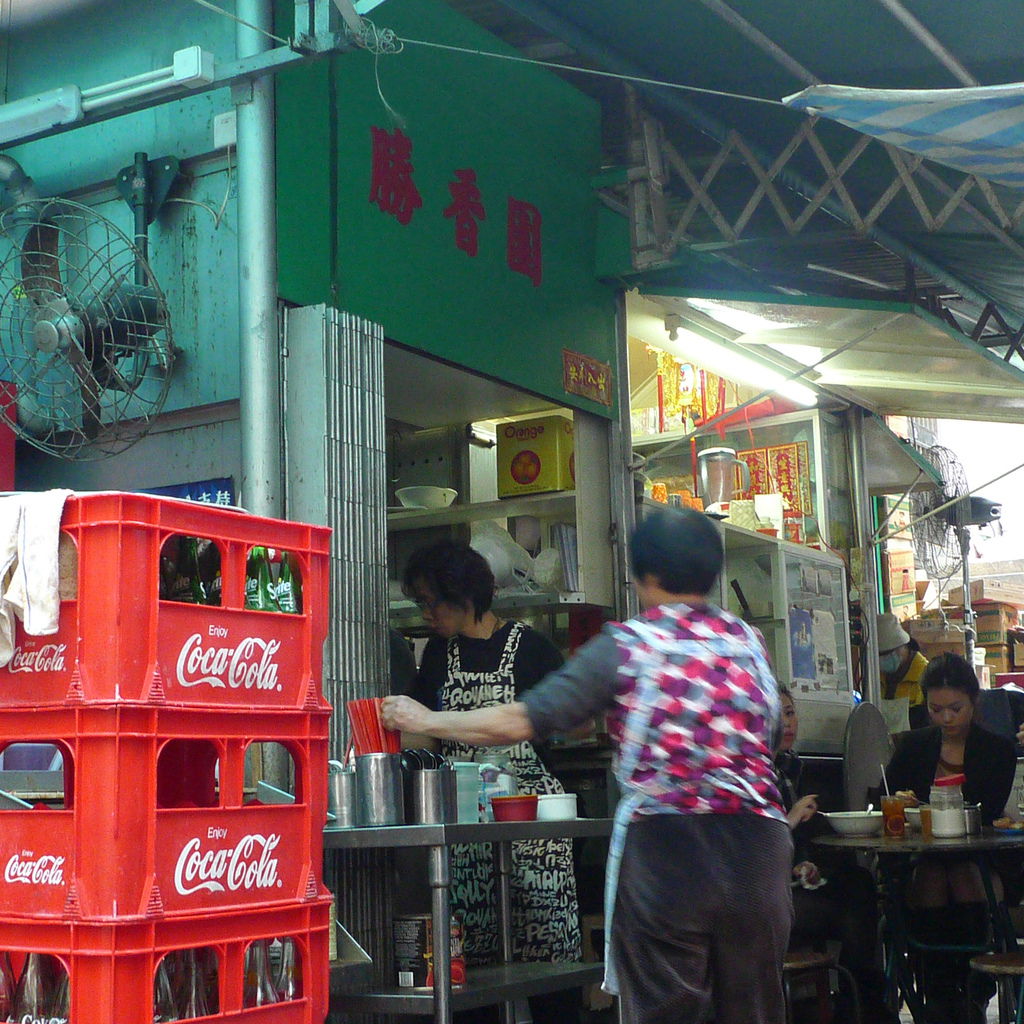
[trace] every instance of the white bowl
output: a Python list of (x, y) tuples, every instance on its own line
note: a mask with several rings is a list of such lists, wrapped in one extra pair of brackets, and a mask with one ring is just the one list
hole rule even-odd
[(914, 830), (920, 830), (920, 806), (905, 806), (904, 811), (908, 827)]
[(577, 818), (577, 795), (573, 792), (563, 794), (542, 794), (538, 796), (537, 815), (537, 820), (573, 820)]
[(452, 504), (458, 493), (455, 489), (433, 486), (410, 486), (396, 490), (396, 496), (403, 507), (410, 508), (443, 508)]
[(883, 816), (881, 811), (844, 811), (824, 813), (826, 818), (837, 833), (847, 836), (870, 836), (879, 832), (883, 823)]

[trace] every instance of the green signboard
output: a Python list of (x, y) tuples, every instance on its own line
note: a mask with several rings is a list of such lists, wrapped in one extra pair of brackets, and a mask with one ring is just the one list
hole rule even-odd
[(597, 199), (590, 182), (600, 159), (600, 111), (596, 104), (547, 71), (532, 66), (414, 44), (415, 39), (471, 50), (508, 51), (495, 39), (435, 0), (390, 0), (374, 10), (374, 21), (406, 41), (399, 53), (376, 56), (361, 50), (279, 76), (277, 89), (280, 274), (282, 297), (300, 305), (323, 301), (382, 324), (390, 339), (564, 403), (607, 415), (611, 407), (566, 388), (580, 358), (614, 367), (614, 294), (595, 279)]

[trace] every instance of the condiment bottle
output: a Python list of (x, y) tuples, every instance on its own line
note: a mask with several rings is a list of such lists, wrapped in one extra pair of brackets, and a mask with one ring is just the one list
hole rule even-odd
[(965, 776), (961, 774), (949, 776), (935, 780), (930, 791), (930, 803), (932, 810), (932, 823), (933, 835), (937, 838), (952, 838), (964, 836), (966, 831), (965, 824), (964, 801), (961, 787), (965, 780)]

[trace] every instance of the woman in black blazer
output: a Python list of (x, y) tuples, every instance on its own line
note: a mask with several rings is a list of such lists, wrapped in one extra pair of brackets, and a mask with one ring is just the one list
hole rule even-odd
[[(886, 777), (891, 789), (911, 792), (921, 803), (928, 802), (931, 787), (936, 778), (964, 775), (964, 800), (980, 804), (983, 824), (989, 825), (1001, 815), (1013, 785), (1016, 763), (1013, 742), (982, 729), (972, 721), (980, 689), (974, 671), (962, 656), (947, 653), (931, 660), (920, 681), (932, 725), (904, 734), (887, 768)], [(923, 856), (916, 867), (909, 891), (911, 929), (923, 943), (964, 945), (984, 942), (988, 924), (988, 908), (980, 873), (973, 862), (945, 857)], [(982, 990), (968, 991), (969, 971), (965, 954), (933, 961), (924, 986), (930, 1021), (980, 1021), (989, 996)]]

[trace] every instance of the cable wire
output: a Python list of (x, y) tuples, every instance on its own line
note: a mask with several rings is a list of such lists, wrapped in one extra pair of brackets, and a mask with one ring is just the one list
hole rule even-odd
[(291, 40), (276, 35), (269, 31), (238, 17), (233, 13), (217, 6), (207, 0), (193, 0), (193, 2), (216, 13), (220, 14), (254, 31), (261, 33), (274, 41), (286, 46), (291, 46)]
[(730, 99), (735, 99), (792, 109), (779, 100), (699, 87), (638, 76), (581, 67), (520, 56), (499, 53), (423, 40), (402, 37), (395, 35), (394, 38), (403, 45), (415, 45), (447, 51), (533, 65), (550, 70), (556, 70), (684, 91)]

